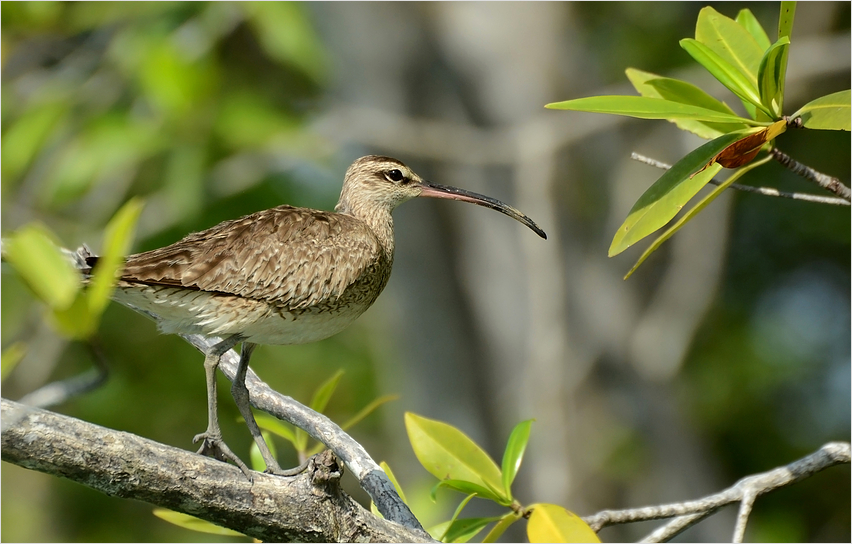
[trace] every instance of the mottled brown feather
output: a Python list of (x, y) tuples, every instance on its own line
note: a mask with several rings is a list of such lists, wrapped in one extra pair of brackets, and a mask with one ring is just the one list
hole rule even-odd
[[(180, 287), (236, 296), (272, 303), (285, 310), (296, 310), (337, 300), (342, 297), (360, 299), (340, 302), (368, 302), (364, 297), (375, 299), (386, 283), (392, 261), (392, 250), (383, 249), (375, 234), (363, 221), (348, 215), (283, 205), (219, 224), (207, 230), (191, 234), (170, 246), (129, 256), (121, 278), (122, 282)], [(362, 289), (348, 289), (359, 281), (374, 284), (375, 295), (371, 296)], [(377, 270), (386, 268), (388, 272), (376, 274)]]

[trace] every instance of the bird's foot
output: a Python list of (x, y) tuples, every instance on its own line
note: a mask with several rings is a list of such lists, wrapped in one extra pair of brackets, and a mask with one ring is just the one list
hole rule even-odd
[(298, 466), (290, 469), (283, 469), (276, 463), (273, 467), (268, 466), (264, 472), (265, 473), (278, 476), (288, 477), (292, 477), (297, 475), (305, 471), (308, 467), (310, 460), (310, 458)]
[(250, 482), (253, 480), (250, 469), (245, 464), (242, 460), (233, 453), (223, 440), (220, 435), (216, 435), (206, 432), (196, 435), (193, 439), (193, 444), (202, 441), (202, 444), (197, 453), (203, 455), (225, 462), (229, 460), (233, 462), (244, 474), (248, 478)]

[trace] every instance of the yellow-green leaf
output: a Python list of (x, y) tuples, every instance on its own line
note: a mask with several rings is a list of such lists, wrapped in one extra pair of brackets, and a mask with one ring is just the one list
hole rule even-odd
[(531, 543), (584, 543), (589, 542), (596, 543), (601, 541), (596, 533), (579, 517), (560, 506), (551, 504), (539, 504), (534, 506), (527, 527), (527, 535)]
[(517, 513), (513, 511), (504, 515), (486, 535), (482, 540), (483, 544), (488, 543), (494, 543), (514, 522), (518, 521), (522, 517)]
[(442, 488), (447, 488), (455, 490), (465, 494), (474, 495), (506, 505), (511, 504), (511, 500), (507, 498), (502, 498), (499, 491), (489, 489), (481, 485), (464, 480), (452, 479), (443, 479), (433, 486), (430, 494), (433, 501), (437, 501), (437, 491)]
[(743, 100), (752, 104), (758, 108), (763, 109), (757, 88), (756, 71), (754, 76), (747, 75), (706, 45), (696, 40), (683, 38), (680, 42), (681, 47), (700, 64), (706, 68), (717, 80)]
[[(385, 403), (398, 399), (399, 395), (393, 394), (385, 395), (375, 399), (372, 401), (344, 423), (340, 426), (344, 431), (351, 428), (369, 415), (379, 407)], [(309, 457), (321, 451), (325, 448), (325, 444), (319, 443), (307, 450), (306, 455)]]
[(635, 243), (668, 223), (677, 213), (722, 167), (717, 164), (707, 167), (708, 163), (720, 152), (734, 142), (756, 130), (742, 131), (729, 133), (706, 143), (685, 156), (659, 178), (637, 201), (616, 233), (609, 250), (609, 256), (617, 255)]
[[(259, 472), (263, 472), (268, 468), (264, 459), (256, 442), (253, 440), (250, 448), (250, 460), (252, 469)], [(273, 457), (277, 459), (277, 453), (275, 445), (271, 438), (271, 433), (262, 431), (261, 434), (269, 449)]]
[(399, 496), (403, 503), (408, 504), (407, 499), (402, 488), (399, 483), (389, 466), (386, 462), (382, 461), (380, 464), (380, 466), (384, 471), (395, 488)]
[(845, 90), (818, 98), (806, 104), (791, 117), (794, 118), (801, 118), (804, 127), (809, 129), (832, 130), (841, 130), (850, 131), (850, 117), (850, 90)]
[(17, 271), (27, 285), (39, 299), (53, 309), (65, 309), (70, 307), (82, 285), (81, 275), (62, 254), (51, 232), (40, 224), (32, 223), (22, 227), (11, 235), (4, 243), (3, 249), (6, 259)]
[(399, 399), (399, 395), (395, 394), (391, 394), (387, 395), (384, 395), (372, 401), (343, 424), (341, 426), (342, 430), (347, 430), (351, 428), (373, 412), (379, 407), (385, 403)]
[[(295, 440), (292, 428), (287, 424), (276, 418), (265, 414), (256, 414), (255, 418), (259, 428), (266, 430), (289, 441), (295, 445)], [(241, 417), (240, 421), (244, 421)]]
[(330, 399), (337, 387), (341, 378), (344, 374), (344, 370), (339, 370), (319, 386), (314, 393), (311, 401), (310, 406), (315, 412), (323, 413)]
[(244, 537), (245, 535), (227, 528), (219, 526), (204, 520), (185, 514), (162, 508), (157, 508), (152, 511), (154, 515), (163, 520), (178, 526), (194, 531), (203, 533), (219, 535)]
[(453, 526), (453, 524), (458, 520), (459, 516), (468, 503), (477, 495), (475, 493), (469, 495), (462, 500), (455, 510), (453, 515), (449, 522), (446, 526), (445, 531), (436, 539), (443, 541), (447, 541), (447, 534)]
[(783, 110), (783, 100), (789, 44), (789, 37), (781, 38), (767, 50), (761, 61), (758, 74), (758, 87), (762, 103), (774, 114), (775, 118), (780, 118)]
[(499, 516), (494, 517), (472, 518), (466, 518), (453, 520), (443, 527), (444, 531), (441, 541), (451, 543), (465, 543), (475, 536), (490, 523), (500, 520)]
[[(700, 107), (734, 116), (735, 112), (726, 104), (714, 98), (701, 89), (687, 82), (671, 78), (667, 78), (648, 72), (632, 68), (627, 68), (626, 75), (636, 89), (643, 97), (658, 98)], [(712, 139), (729, 132), (746, 128), (745, 123), (715, 123), (690, 119), (676, 119), (668, 119), (682, 129), (693, 133), (705, 139)]]
[(0, 379), (5, 379), (23, 358), (26, 353), (26, 345), (22, 342), (16, 342), (2, 351), (2, 361), (0, 364)]
[(732, 19), (707, 6), (700, 11), (696, 24), (695, 39), (710, 49), (747, 77), (750, 82), (756, 84), (759, 64), (764, 52), (755, 39), (744, 27)]
[(106, 226), (103, 245), (103, 251), (93, 271), (93, 275), (88, 289), (89, 303), (89, 308), (96, 322), (108, 303), (115, 284), (118, 273), (122, 269), (125, 257), (128, 253), (133, 240), (136, 223), (144, 205), (142, 200), (138, 198), (132, 198), (117, 212)]
[(764, 29), (752, 12), (748, 9), (742, 9), (738, 14), (735, 20), (749, 32), (755, 40), (762, 51), (768, 49), (771, 43)]
[(733, 173), (727, 180), (719, 185), (714, 187), (710, 193), (703, 198), (692, 208), (681, 217), (649, 246), (643, 253), (634, 265), (627, 273), (624, 277), (625, 280), (629, 278), (638, 267), (655, 251), (666, 241), (691, 220), (702, 210), (720, 195), (723, 191), (749, 171), (764, 164), (772, 158), (767, 156), (766, 158), (742, 168)]
[(516, 425), (509, 437), (502, 461), (502, 471), (504, 491), (509, 499), (512, 499), (511, 486), (520, 467), (529, 439), (532, 424), (535, 419), (531, 419), (522, 422)]
[[(337, 387), (340, 379), (345, 371), (339, 370), (319, 386), (313, 394), (310, 406), (314, 411), (321, 413), (325, 410), (326, 406)], [(294, 436), (295, 437), (294, 444), (298, 452), (307, 452), (308, 437), (307, 433), (300, 428), (296, 428)]]
[(702, 121), (724, 123), (743, 123), (751, 125), (759, 125), (765, 123), (758, 123), (752, 120), (688, 104), (657, 98), (630, 96), (595, 96), (548, 104), (546, 108), (621, 115), (644, 119), (690, 119)]
[(502, 487), (501, 474), (495, 462), (474, 442), (458, 429), (445, 423), (429, 419), (407, 412), (404, 416), (409, 439), (419, 461), (428, 471), (441, 480), (461, 480), (492, 490), (499, 496), (499, 491)]

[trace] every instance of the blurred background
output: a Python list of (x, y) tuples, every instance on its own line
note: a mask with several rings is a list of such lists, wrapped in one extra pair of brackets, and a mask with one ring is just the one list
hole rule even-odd
[[(577, 513), (692, 499), (720, 490), (744, 476), (791, 462), (831, 440), (850, 440), (850, 209), (728, 191), (651, 257), (628, 282), (621, 279), (647, 244), (609, 260), (606, 249), (633, 203), (661, 173), (629, 159), (632, 150), (672, 164), (702, 141), (668, 123), (543, 109), (545, 103), (598, 94), (633, 94), (623, 70), (632, 67), (689, 80), (741, 110), (739, 102), (688, 57), (676, 42), (692, 35), (701, 3), (110, 3), (2, 2), (2, 234), (34, 220), (48, 225), (67, 248), (87, 243), (98, 252), (105, 223), (130, 196), (145, 197), (134, 252), (160, 247), (218, 222), (283, 203), (332, 210), (347, 166), (358, 156), (375, 153), (398, 157), (426, 179), (487, 194), (519, 207), (548, 232), (547, 242), (501, 214), (454, 202), (416, 199), (395, 211), (397, 245), (394, 274), (379, 301), (348, 330), (323, 342), (301, 346), (260, 346), (251, 365), (274, 389), (307, 403), (313, 390), (339, 368), (346, 372), (327, 413), (342, 422), (380, 394), (400, 394), (351, 431), (377, 461), (388, 460), (426, 527), (449, 517), (462, 496), (443, 490), (434, 505), (427, 496), (434, 480), (418, 463), (408, 443), (402, 416), (406, 410), (456, 425), (499, 459), (511, 428), (521, 420), (535, 418), (530, 446), (515, 485), (520, 502), (556, 502)], [(112, 373), (104, 387), (53, 409), (88, 421), (187, 449), (206, 423), (202, 356), (176, 336), (163, 336), (143, 317), (113, 303), (98, 333)], [(211, 539), (153, 518), (150, 505), (106, 496), (75, 483), (2, 464), (2, 541), (205, 541)], [(752, 541), (850, 541), (850, 470), (843, 465), (758, 500), (745, 538)], [(787, 75), (786, 114), (818, 96), (850, 87), (850, 3), (809, 2), (798, 4)], [(44, 310), (5, 264), (2, 277), (2, 343), (24, 342), (27, 355), (3, 383), (3, 396), (16, 399), (50, 381), (84, 372), (93, 364), (84, 345), (64, 341), (43, 319)], [(791, 130), (778, 141), (780, 150), (849, 184), (850, 133)], [(790, 191), (820, 191), (773, 162), (744, 178), (744, 183)], [(251, 440), (232, 401), (225, 393), (220, 408), (225, 439), (245, 459)], [(681, 540), (730, 540), (735, 509), (730, 507), (681, 536)], [(714, 3), (728, 17), (749, 7), (773, 38), (777, 30), (778, 3)], [(650, 524), (604, 529), (603, 540), (636, 540), (654, 528)], [(466, 513), (488, 515), (499, 512), (475, 500)], [(296, 462), (284, 442), (277, 444), (283, 466)], [(366, 505), (367, 499), (350, 477), (346, 487)], [(507, 540), (525, 539), (522, 527)]]

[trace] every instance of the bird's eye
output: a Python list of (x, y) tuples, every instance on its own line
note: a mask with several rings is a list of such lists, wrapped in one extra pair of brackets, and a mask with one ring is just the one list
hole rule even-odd
[(388, 180), (394, 182), (398, 182), (403, 180), (404, 176), (402, 172), (398, 169), (392, 169), (387, 171), (385, 175)]

